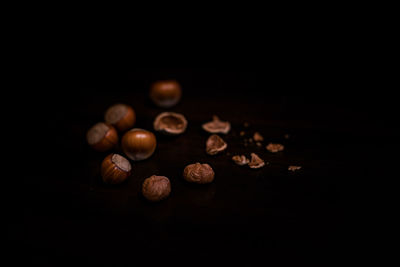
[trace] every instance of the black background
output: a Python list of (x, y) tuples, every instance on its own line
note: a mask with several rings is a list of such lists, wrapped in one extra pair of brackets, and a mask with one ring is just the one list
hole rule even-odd
[[(299, 72), (276, 70), (241, 68), (151, 68), (86, 70), (84, 65), (78, 70), (68, 70), (51, 80), (52, 90), (33, 89), (24, 95), (31, 130), (29, 150), (32, 166), (21, 168), (23, 187), (13, 195), (19, 208), (8, 227), (8, 237), (16, 258), (30, 262), (52, 264), (56, 262), (109, 263), (136, 263), (141, 260), (152, 262), (164, 260), (175, 262), (181, 259), (211, 262), (212, 256), (228, 262), (263, 260), (268, 263), (272, 258), (284, 261), (314, 260), (320, 262), (338, 261), (354, 253), (355, 248), (366, 238), (360, 234), (359, 214), (370, 200), (358, 198), (364, 187), (388, 175), (379, 166), (390, 163), (390, 147), (397, 143), (396, 114), (396, 98), (375, 85), (374, 77), (346, 70), (313, 68)], [(136, 127), (152, 130), (152, 121), (163, 109), (155, 107), (147, 97), (149, 85), (159, 79), (177, 79), (183, 86), (183, 97), (181, 102), (170, 110), (183, 113), (189, 121), (188, 129), (183, 135), (176, 137), (157, 136), (158, 146), (154, 155), (146, 161), (133, 163), (133, 176), (120, 186), (105, 186), (99, 175), (99, 165), (107, 153), (96, 153), (86, 144), (85, 135), (89, 127), (102, 119), (105, 109), (116, 102), (131, 104), (137, 113)], [(201, 124), (210, 120), (214, 113), (232, 123), (232, 130), (225, 138), (229, 147), (225, 153), (213, 157), (205, 155), (204, 146), (208, 134), (201, 130)], [(140, 194), (141, 181), (153, 174), (165, 175), (172, 180), (172, 193), (168, 199), (160, 203), (152, 204), (145, 201)], [(198, 161), (209, 163), (217, 173), (213, 184), (201, 186), (186, 184), (181, 177), (184, 166)], [(236, 153), (249, 154), (254, 151), (271, 164), (258, 170), (235, 166), (229, 158)], [(243, 130), (250, 136), (257, 130), (266, 138), (262, 149), (255, 146), (244, 147), (239, 133)], [(269, 142), (285, 143), (286, 149), (282, 153), (271, 154), (263, 147)], [(304, 166), (297, 173), (289, 173), (286, 168), (291, 164)], [(250, 126), (245, 128), (243, 122), (248, 122)], [(286, 133), (290, 138), (284, 139)]]

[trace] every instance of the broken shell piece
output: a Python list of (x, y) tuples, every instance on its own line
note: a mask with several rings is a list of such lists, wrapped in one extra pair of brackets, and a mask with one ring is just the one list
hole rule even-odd
[(256, 142), (263, 141), (264, 140), (263, 136), (258, 132), (255, 132), (253, 137), (254, 141), (258, 141)]
[(249, 160), (243, 155), (236, 155), (232, 157), (232, 159), (237, 165), (241, 166), (245, 165), (249, 163)]
[(301, 169), (303, 167), (299, 166), (289, 166), (288, 169), (289, 171), (293, 171), (293, 172)]
[(255, 169), (263, 167), (265, 164), (264, 160), (263, 160), (256, 155), (255, 153), (251, 153), (251, 160), (249, 164), (248, 162), (249, 167)]
[(221, 133), (226, 134), (230, 131), (231, 127), (230, 123), (225, 121), (221, 121), (218, 117), (214, 115), (212, 121), (203, 124), (202, 127), (204, 130), (210, 133)]
[(206, 153), (210, 155), (214, 155), (226, 149), (227, 148), (227, 144), (222, 138), (217, 135), (213, 134), (208, 139), (206, 143)]
[(267, 150), (273, 153), (276, 153), (284, 150), (284, 145), (276, 143), (269, 143), (266, 147)]
[(183, 133), (186, 129), (187, 125), (187, 121), (185, 117), (181, 114), (172, 112), (163, 112), (157, 116), (153, 124), (154, 128), (156, 131), (160, 131), (165, 134), (173, 135), (177, 135)]

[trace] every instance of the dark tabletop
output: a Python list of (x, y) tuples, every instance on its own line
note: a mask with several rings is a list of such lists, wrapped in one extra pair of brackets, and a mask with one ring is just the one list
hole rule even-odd
[[(352, 212), (347, 203), (349, 194), (356, 184), (370, 173), (368, 151), (387, 145), (395, 136), (374, 111), (368, 108), (374, 101), (373, 95), (366, 98), (350, 97), (343, 93), (336, 94), (332, 87), (312, 96), (285, 94), (285, 89), (278, 90), (264, 86), (264, 81), (250, 71), (246, 72), (177, 70), (167, 72), (146, 69), (126, 73), (127, 79), (119, 82), (112, 88), (108, 86), (100, 90), (87, 79), (81, 89), (61, 90), (50, 94), (51, 103), (37, 105), (45, 133), (35, 146), (40, 171), (26, 174), (24, 180), (22, 219), (9, 227), (9, 236), (25, 253), (26, 259), (33, 262), (50, 263), (55, 261), (101, 263), (135, 262), (139, 258), (165, 257), (171, 260), (190, 255), (192, 260), (214, 256), (249, 260), (276, 255), (283, 258), (318, 257), (330, 261), (346, 253), (352, 241), (350, 226)], [(184, 134), (174, 137), (157, 134), (157, 149), (152, 157), (142, 162), (132, 162), (133, 174), (120, 186), (103, 185), (100, 175), (100, 164), (107, 153), (94, 152), (86, 143), (85, 135), (90, 126), (102, 119), (107, 106), (120, 102), (132, 105), (137, 115), (136, 127), (152, 130), (152, 123), (157, 114), (165, 110), (154, 106), (146, 95), (150, 82), (163, 78), (177, 78), (183, 85), (183, 97), (180, 103), (169, 110), (184, 114), (188, 121), (188, 128)], [(210, 120), (214, 114), (232, 123), (232, 130), (226, 135), (221, 135), (228, 144), (228, 150), (215, 156), (205, 154), (205, 142), (209, 134), (201, 130), (201, 124)], [(141, 182), (153, 174), (167, 176), (172, 182), (172, 192), (168, 199), (158, 203), (149, 203), (141, 196)], [(185, 166), (195, 162), (209, 163), (216, 173), (214, 182), (207, 185), (190, 185), (181, 178)], [(236, 166), (231, 159), (234, 154), (249, 154), (255, 152), (269, 164), (260, 169)], [(243, 138), (250, 138), (257, 131), (264, 136), (263, 147), (254, 144), (244, 145)], [(274, 154), (264, 148), (270, 141), (285, 144), (285, 151)], [(298, 172), (288, 172), (288, 165), (303, 166)], [(243, 137), (239, 135), (241, 131), (247, 134)], [(122, 153), (118, 146), (114, 151)]]

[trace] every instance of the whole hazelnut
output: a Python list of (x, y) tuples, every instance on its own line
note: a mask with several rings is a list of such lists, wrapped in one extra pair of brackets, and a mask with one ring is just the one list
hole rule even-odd
[(169, 135), (177, 135), (183, 133), (186, 129), (187, 125), (187, 121), (185, 117), (181, 114), (173, 112), (163, 112), (157, 116), (153, 124), (155, 130), (163, 133)]
[(181, 98), (182, 92), (180, 84), (177, 81), (173, 80), (164, 80), (162, 81), (158, 81), (152, 84), (150, 90), (150, 97), (155, 104), (160, 107), (167, 108), (171, 107), (177, 104)]
[(111, 125), (104, 123), (101, 122), (96, 124), (89, 129), (87, 133), (87, 141), (90, 146), (95, 150), (103, 152), (109, 150), (115, 146), (118, 142), (118, 135), (116, 129)]
[(191, 164), (185, 167), (183, 174), (183, 176), (186, 181), (201, 184), (211, 183), (214, 179), (215, 174), (212, 168), (209, 164), (205, 164), (195, 163), (196, 164)]
[(158, 176), (154, 175), (150, 177), (145, 179), (142, 185), (142, 193), (145, 198), (150, 201), (154, 202), (159, 201), (168, 197), (171, 191), (171, 186), (170, 182), (168, 178), (164, 176)]
[(143, 160), (148, 158), (154, 153), (156, 146), (156, 139), (155, 135), (151, 132), (146, 130), (135, 128), (125, 133), (122, 139), (122, 148), (125, 154), (131, 159), (135, 161)]
[(109, 154), (103, 161), (101, 165), (101, 175), (103, 179), (104, 182), (110, 184), (117, 184), (121, 183), (127, 179), (131, 174), (131, 165), (129, 161), (125, 158), (122, 156), (118, 154)]
[(105, 113), (105, 122), (112, 125), (117, 129), (122, 132), (132, 128), (136, 120), (136, 115), (132, 107), (124, 104), (116, 104), (110, 107), (109, 107)]

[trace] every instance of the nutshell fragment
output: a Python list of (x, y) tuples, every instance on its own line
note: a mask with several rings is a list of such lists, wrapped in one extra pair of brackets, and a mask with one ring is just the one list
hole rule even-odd
[(251, 160), (248, 164), (250, 168), (257, 169), (262, 167), (265, 166), (265, 162), (254, 153), (251, 153)]
[(258, 132), (255, 132), (253, 136), (254, 141), (259, 142), (264, 140), (263, 136)]
[(276, 143), (269, 143), (266, 147), (267, 150), (273, 153), (276, 153), (284, 150), (284, 145)]
[(210, 133), (221, 133), (226, 134), (230, 131), (231, 127), (230, 123), (226, 121), (221, 121), (215, 114), (213, 117), (213, 120), (209, 122), (203, 124), (202, 127), (204, 130)]
[(210, 155), (214, 155), (225, 150), (227, 148), (227, 144), (222, 138), (215, 134), (212, 134), (208, 139), (206, 143), (206, 153)]
[(288, 170), (291, 171), (295, 172), (296, 171), (301, 169), (303, 167), (299, 166), (296, 166), (292, 165), (288, 167)]
[(241, 166), (245, 165), (249, 163), (249, 160), (243, 155), (236, 155), (232, 157), (232, 159), (237, 165)]
[(159, 114), (154, 121), (153, 125), (154, 129), (168, 135), (177, 135), (183, 133), (186, 129), (188, 123), (187, 122), (186, 118), (181, 114), (173, 112), (164, 112), (160, 114)]

